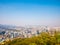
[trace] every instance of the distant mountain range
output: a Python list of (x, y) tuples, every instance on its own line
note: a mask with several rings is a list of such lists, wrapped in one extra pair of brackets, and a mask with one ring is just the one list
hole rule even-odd
[(7, 25), (0, 24), (0, 31), (5, 30), (16, 30), (21, 28), (21, 29), (25, 27), (19, 26)]
[(0, 24), (0, 29), (11, 30), (16, 28), (16, 26), (8, 25), (6, 25)]

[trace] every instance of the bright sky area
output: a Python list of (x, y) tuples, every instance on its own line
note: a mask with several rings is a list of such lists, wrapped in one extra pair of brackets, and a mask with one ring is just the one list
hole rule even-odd
[(22, 26), (27, 25), (43, 25), (56, 26), (60, 26), (60, 0), (0, 0), (0, 24), (14, 25), (17, 25), (21, 26), (24, 25)]

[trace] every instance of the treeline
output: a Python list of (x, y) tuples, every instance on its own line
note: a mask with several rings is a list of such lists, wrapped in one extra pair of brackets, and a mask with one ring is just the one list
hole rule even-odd
[(60, 32), (56, 32), (56, 31), (52, 34), (48, 32), (43, 32), (37, 36), (36, 36), (29, 38), (19, 38), (12, 40), (14, 41), (5, 42), (5, 44), (3, 45), (60, 45)]

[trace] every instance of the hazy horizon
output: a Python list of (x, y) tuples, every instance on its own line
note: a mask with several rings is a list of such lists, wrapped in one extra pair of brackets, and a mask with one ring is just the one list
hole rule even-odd
[(58, 0), (0, 0), (0, 24), (14, 25), (22, 26), (27, 25), (43, 25), (56, 26), (60, 26), (60, 1)]

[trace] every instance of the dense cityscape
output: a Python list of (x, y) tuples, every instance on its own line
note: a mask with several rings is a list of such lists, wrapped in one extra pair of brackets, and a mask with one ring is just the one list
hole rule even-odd
[(0, 43), (8, 40), (13, 40), (15, 38), (29, 38), (34, 36), (38, 36), (41, 32), (48, 32), (52, 33), (53, 36), (53, 32), (56, 31), (60, 31), (60, 27), (53, 27), (41, 26), (28, 26), (24, 27), (20, 26), (21, 27), (17, 26), (11, 26), (5, 25), (7, 26), (3, 25), (0, 25)]

